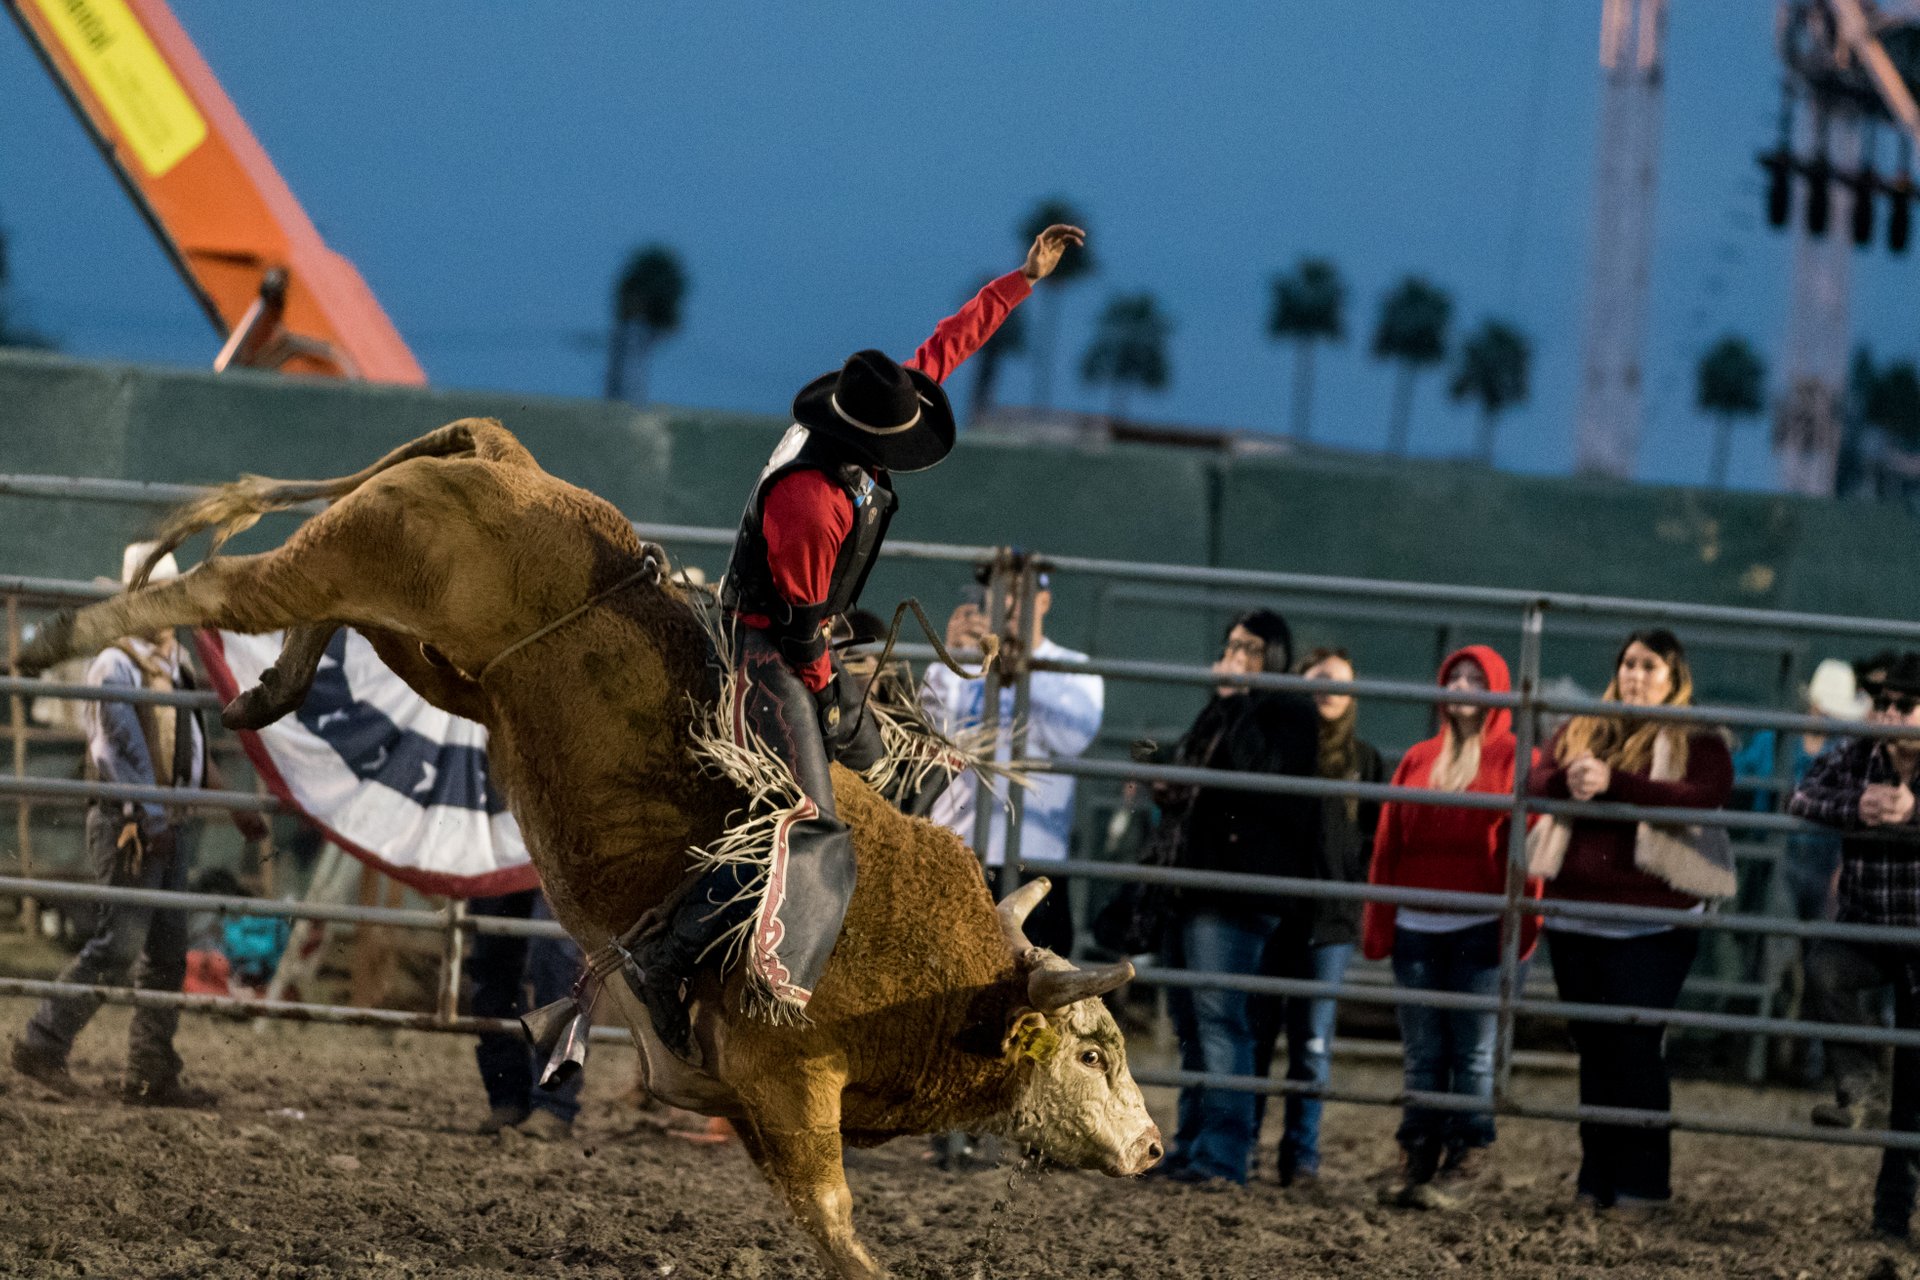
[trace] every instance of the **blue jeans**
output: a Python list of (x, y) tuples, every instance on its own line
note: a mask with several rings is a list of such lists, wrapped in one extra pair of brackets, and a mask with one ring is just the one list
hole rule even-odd
[[(476, 1017), (509, 1018), (567, 996), (583, 964), (579, 949), (571, 940), (476, 934), (468, 971), (475, 985), (470, 1009)], [(519, 1033), (480, 1035), (476, 1044), (476, 1059), (490, 1107), (519, 1110), (545, 1109), (570, 1123), (577, 1114), (584, 1077), (579, 1074), (555, 1091), (538, 1088), (533, 1051)], [(545, 898), (531, 890), (497, 897), (475, 898), (470, 905), (472, 914), (552, 920)], [(532, 1005), (524, 1000), (527, 987), (531, 987)]]
[[(1497, 1022), (1495, 1013), (1403, 1004), (1396, 1008), (1403, 1042), (1405, 1087), (1410, 1091), (1449, 1093), (1491, 1099)], [(1452, 932), (1430, 933), (1397, 929), (1392, 962), (1397, 984), (1408, 989), (1495, 995), (1498, 988), (1500, 925), (1495, 921)], [(1484, 1147), (1495, 1141), (1495, 1124), (1491, 1112), (1471, 1113), (1408, 1105), (1395, 1137), (1404, 1149), (1431, 1143), (1451, 1148)]]
[[(1330, 1053), (1339, 1003), (1331, 999), (1292, 997), (1254, 997), (1256, 1040), (1255, 1076), (1270, 1076), (1274, 1054), (1283, 1033), (1287, 1041), (1287, 1079), (1324, 1086), (1330, 1080)], [(1354, 943), (1309, 944), (1283, 930), (1270, 943), (1262, 973), (1268, 976), (1305, 979), (1334, 984), (1342, 980), (1355, 950)], [(1281, 1173), (1317, 1173), (1320, 1165), (1318, 1135), (1322, 1104), (1320, 1098), (1289, 1094), (1286, 1099), (1279, 1159)], [(1266, 1095), (1256, 1095), (1256, 1133), (1263, 1129)]]
[[(1254, 1095), (1242, 1091), (1189, 1087), (1180, 1093), (1178, 1125), (1170, 1164), (1198, 1176), (1245, 1183), (1256, 1134)], [(1255, 1038), (1248, 993), (1215, 989), (1186, 989), (1173, 1008), (1183, 1070), (1247, 1076), (1254, 1074)], [(1175, 930), (1176, 963), (1186, 968), (1251, 976), (1259, 973), (1268, 941), (1280, 922), (1276, 915), (1200, 912), (1185, 917)]]

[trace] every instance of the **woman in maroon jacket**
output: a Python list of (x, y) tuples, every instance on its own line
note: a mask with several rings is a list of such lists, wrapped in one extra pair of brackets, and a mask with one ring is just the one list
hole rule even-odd
[[(1681, 827), (1617, 820), (1543, 819), (1529, 834), (1530, 870), (1546, 879), (1549, 898), (1704, 911), (1704, 898), (1730, 895), (1735, 886), (1724, 828)], [(1726, 805), (1735, 777), (1729, 750), (1718, 732), (1623, 715), (1576, 717), (1554, 736), (1529, 776), (1534, 795), (1650, 806), (1712, 809)], [(1672, 1009), (1698, 947), (1697, 930), (1558, 915), (1548, 921), (1550, 957), (1562, 998), (1572, 1002)], [(1672, 1097), (1664, 1052), (1664, 1026), (1574, 1021), (1570, 1028), (1580, 1059), (1580, 1100), (1584, 1104), (1665, 1112)], [(1583, 1123), (1577, 1196), (1594, 1207), (1656, 1208), (1671, 1200), (1668, 1130)], [(1693, 692), (1685, 650), (1671, 631), (1652, 629), (1632, 633), (1619, 653), (1605, 699), (1632, 706), (1688, 705)]]
[[(1391, 802), (1382, 806), (1369, 878), (1373, 884), (1492, 894), (1505, 893), (1508, 864), (1509, 811)], [(1368, 902), (1363, 913), (1363, 950), (1368, 959), (1392, 958), (1396, 983), (1405, 988), (1492, 996), (1497, 989), (1502, 929), (1497, 913), (1468, 914)], [(1512, 796), (1516, 745), (1508, 710), (1461, 703), (1441, 706), (1442, 732), (1409, 748), (1392, 777), (1393, 785)], [(1406, 1089), (1492, 1098), (1496, 1014), (1402, 1003), (1397, 1010), (1402, 1035)], [(1407, 1105), (1396, 1138), (1403, 1152), (1403, 1176), (1390, 1198), (1405, 1207), (1443, 1208), (1451, 1201), (1435, 1182), (1462, 1182), (1474, 1176), (1496, 1134), (1493, 1114)], [(1507, 665), (1492, 648), (1471, 645), (1447, 657), (1437, 681), (1448, 690), (1506, 692), (1510, 686)], [(1523, 925), (1522, 947), (1531, 948), (1537, 922), (1531, 917)]]

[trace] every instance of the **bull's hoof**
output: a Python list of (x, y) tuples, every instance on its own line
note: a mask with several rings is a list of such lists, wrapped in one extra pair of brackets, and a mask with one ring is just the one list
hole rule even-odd
[(246, 690), (227, 703), (221, 714), (222, 724), (230, 730), (258, 730), (278, 721), (298, 707), (299, 703), (278, 698), (264, 685), (256, 685)]
[(72, 655), (75, 626), (75, 609), (66, 609), (40, 623), (35, 629), (32, 638), (21, 650), (13, 665), (19, 675), (31, 677), (39, 675), (50, 667)]

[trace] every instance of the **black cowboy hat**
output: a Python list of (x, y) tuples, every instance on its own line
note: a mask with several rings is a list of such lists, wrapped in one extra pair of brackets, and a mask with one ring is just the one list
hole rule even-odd
[(842, 443), (872, 465), (890, 471), (908, 472), (926, 469), (941, 461), (951, 450), (955, 437), (955, 420), (946, 395), (940, 384), (917, 369), (903, 367), (880, 351), (863, 350), (850, 357), (840, 370), (817, 377), (800, 391), (793, 404), (793, 419), (819, 436)]
[(1899, 654), (1885, 669), (1885, 676), (1878, 686), (1869, 690), (1870, 696), (1884, 690), (1910, 696), (1920, 696), (1920, 652), (1906, 651)]

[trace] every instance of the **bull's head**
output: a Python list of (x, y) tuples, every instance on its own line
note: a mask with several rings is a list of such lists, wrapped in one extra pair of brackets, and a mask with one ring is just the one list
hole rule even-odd
[(1120, 1176), (1138, 1175), (1162, 1157), (1161, 1136), (1128, 1069), (1122, 1032), (1099, 997), (1131, 979), (1135, 970), (1128, 961), (1084, 970), (1026, 940), (1023, 921), (1051, 887), (1042, 877), (1011, 893), (998, 907), (1000, 926), (1026, 980), (1027, 1000), (1010, 1014), (1003, 1049), (1021, 1073), (1021, 1086), (1007, 1123), (1006, 1136), (1029, 1145), (1058, 1163)]

